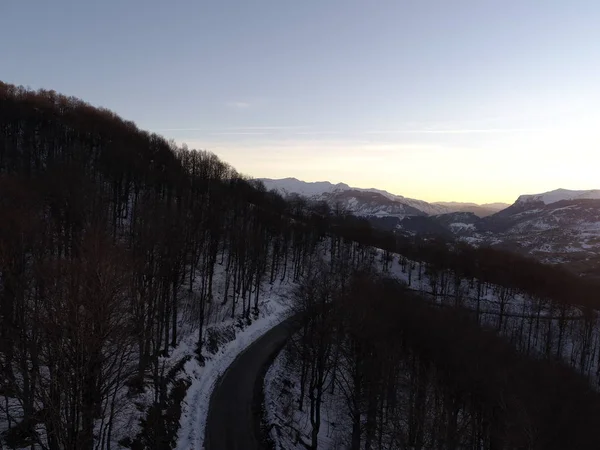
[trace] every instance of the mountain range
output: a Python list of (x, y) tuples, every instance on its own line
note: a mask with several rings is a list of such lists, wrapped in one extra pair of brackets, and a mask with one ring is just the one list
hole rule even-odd
[(510, 205), (503, 203), (493, 203), (483, 204), (455, 202), (435, 202), (431, 203), (394, 194), (387, 191), (374, 188), (362, 188), (352, 187), (344, 183), (333, 184), (327, 181), (313, 182), (306, 182), (294, 178), (274, 179), (260, 178), (267, 190), (275, 190), (285, 196), (295, 194), (317, 201), (323, 200), (332, 205), (339, 204), (353, 214), (361, 216), (392, 217), (402, 218), (410, 216), (423, 215), (427, 216), (455, 212), (472, 212), (481, 218), (495, 213)]
[(333, 184), (325, 181), (313, 183), (300, 181), (294, 178), (279, 179), (261, 179), (267, 189), (277, 191), (284, 195), (300, 195), (314, 201), (325, 201), (332, 206), (340, 207), (352, 214), (368, 218), (374, 226), (406, 235), (436, 235), (478, 246), (485, 245), (504, 248), (534, 257), (546, 263), (563, 264), (582, 275), (596, 274), (600, 268), (600, 190), (578, 190), (558, 189), (544, 193), (519, 196), (513, 204), (495, 203), (480, 205), (473, 203), (449, 202), (430, 203), (393, 194), (383, 190), (355, 188), (343, 183)]

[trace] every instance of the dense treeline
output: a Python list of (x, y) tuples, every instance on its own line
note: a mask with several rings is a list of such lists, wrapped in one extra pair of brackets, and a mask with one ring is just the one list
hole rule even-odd
[(410, 261), (425, 263), (432, 272), (450, 271), (461, 278), (479, 280), (483, 283), (509, 287), (528, 293), (533, 296), (546, 298), (558, 303), (565, 303), (576, 307), (597, 309), (600, 305), (600, 299), (596, 294), (600, 288), (600, 284), (594, 279), (582, 278), (558, 265), (548, 265), (513, 252), (489, 247), (473, 247), (461, 242), (448, 241), (438, 237), (408, 237), (370, 228), (366, 219), (346, 219), (343, 224), (333, 226), (333, 229), (342, 231), (346, 235), (363, 243), (401, 255), (403, 265)]
[(323, 268), (310, 274), (297, 292), (297, 306), (308, 318), (295, 339), (291, 350), (297, 363), (293, 366), (299, 386), (297, 406), (307, 414), (312, 432), (310, 442), (301, 441), (306, 448), (317, 449), (323, 409), (330, 407), (324, 400), (327, 394), (341, 397), (348, 425), (346, 447), (353, 449), (556, 449), (594, 449), (599, 447), (600, 398), (583, 377), (559, 363), (549, 360), (527, 358), (494, 332), (478, 326), (471, 313), (460, 308), (439, 308), (425, 302), (396, 281), (378, 276), (369, 271), (358, 272), (346, 283), (335, 282), (331, 272)]
[[(347, 232), (352, 238), (383, 249), (381, 269), (386, 272), (392, 268), (393, 254), (399, 254), (398, 260), (409, 287), (426, 295), (427, 299), (440, 306), (469, 308), (477, 322), (495, 329), (526, 355), (561, 360), (589, 378), (595, 385), (600, 385), (600, 318), (598, 314), (600, 285), (595, 279), (582, 278), (558, 266), (549, 266), (532, 259), (502, 250), (485, 247), (475, 248), (460, 242), (449, 242), (438, 239), (407, 238), (366, 228), (363, 221), (356, 219), (361, 225), (360, 230), (355, 226)], [(349, 226), (347, 220), (343, 225), (333, 227)]]
[(410, 287), (428, 295), (430, 300), (440, 306), (468, 308), (476, 322), (493, 328), (508, 339), (516, 348), (528, 356), (542, 357), (562, 361), (588, 377), (595, 385), (600, 385), (600, 318), (598, 314), (598, 294), (600, 287), (595, 280), (580, 278), (559, 267), (545, 265), (533, 260), (506, 252), (487, 248), (476, 249), (461, 245), (430, 241), (403, 249), (399, 261)]

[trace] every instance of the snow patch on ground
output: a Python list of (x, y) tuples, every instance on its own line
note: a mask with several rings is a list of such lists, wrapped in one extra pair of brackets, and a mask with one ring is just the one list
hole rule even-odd
[(453, 232), (469, 230), (475, 230), (475, 225), (471, 223), (467, 223), (457, 222), (455, 223), (451, 223), (450, 226)]
[[(300, 388), (298, 378), (298, 361), (286, 347), (276, 358), (266, 374), (264, 382), (264, 389), (265, 395), (264, 402), (265, 418), (270, 427), (269, 434), (276, 450), (306, 449), (297, 439), (302, 439), (305, 443), (310, 443), (311, 426), (309, 413), (310, 409), (309, 399), (305, 399), (304, 411), (298, 411), (298, 399), (300, 395)], [(318, 444), (318, 449), (343, 449), (348, 448), (351, 431), (351, 425), (348, 421), (348, 415), (347, 408), (338, 392), (332, 393), (326, 389), (323, 398)]]

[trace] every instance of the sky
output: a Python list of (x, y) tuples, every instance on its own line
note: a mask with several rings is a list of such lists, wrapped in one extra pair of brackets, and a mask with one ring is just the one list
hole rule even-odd
[(0, 0), (0, 81), (37, 88), (45, 88), (82, 98), (94, 105), (106, 107), (141, 127), (195, 148), (210, 150), (247, 176), (275, 178), (294, 177), (308, 181), (344, 182), (356, 187), (376, 187), (401, 195), (431, 201), (513, 202), (519, 195), (558, 189), (600, 189), (600, 1), (540, 0), (249, 0), (102, 0)]

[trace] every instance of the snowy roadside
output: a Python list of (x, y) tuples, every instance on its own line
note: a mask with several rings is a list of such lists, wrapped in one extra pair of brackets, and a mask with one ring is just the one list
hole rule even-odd
[[(214, 317), (206, 331), (207, 341), (213, 331), (225, 338), (218, 343), (218, 349), (212, 354), (205, 343), (203, 353), (205, 360), (202, 364), (196, 359), (194, 353), (197, 337), (193, 331), (185, 337), (173, 351), (169, 359), (173, 362), (179, 361), (188, 356), (192, 356), (184, 365), (177, 379), (186, 381), (190, 384), (182, 404), (182, 410), (177, 438), (177, 450), (186, 450), (203, 448), (210, 398), (220, 378), (236, 358), (258, 338), (291, 315), (291, 306), (288, 301), (289, 294), (295, 285), (289, 281), (282, 282), (278, 280), (274, 285), (265, 284), (261, 290), (260, 315), (248, 325), (238, 318)], [(293, 398), (294, 380), (289, 379), (290, 371), (285, 366), (285, 352), (281, 352), (269, 369), (265, 378), (265, 407), (267, 423), (271, 426), (271, 436), (277, 445), (282, 436), (273, 435), (287, 427), (286, 448), (298, 445), (293, 436), (298, 432), (307, 438), (310, 427), (306, 414), (292, 414), (294, 420), (286, 424), (281, 413), (286, 404), (294, 411), (293, 405), (286, 398)], [(345, 408), (339, 404), (340, 399), (330, 395), (324, 402), (324, 412), (321, 428), (323, 432), (319, 438), (327, 448), (338, 448), (344, 440), (342, 430), (347, 430), (346, 420), (340, 412)], [(408, 261), (408, 270), (411, 275), (401, 269), (398, 255), (394, 254), (385, 272), (402, 282), (408, 283), (412, 277), (412, 288), (426, 294), (430, 284), (429, 276), (425, 272), (419, 277), (413, 261)], [(493, 290), (487, 290), (482, 296), (483, 301), (494, 303), (495, 297)], [(524, 300), (515, 295), (509, 307), (525, 304)], [(469, 303), (470, 286), (463, 285), (465, 300)], [(382, 262), (382, 251), (377, 249), (378, 259)], [(222, 274), (218, 273), (217, 278), (220, 284)], [(220, 285), (215, 289), (221, 295)]]
[[(185, 364), (183, 378), (187, 378), (191, 383), (182, 405), (182, 412), (176, 450), (187, 450), (203, 448), (210, 397), (220, 378), (234, 360), (259, 337), (291, 315), (291, 308), (287, 301), (287, 295), (293, 284), (280, 284), (272, 287), (270, 291), (264, 293), (261, 308), (262, 312), (260, 317), (242, 330), (236, 330), (235, 337), (227, 343), (221, 346), (215, 354), (205, 356), (205, 361), (202, 366), (196, 358), (192, 358)], [(180, 344), (177, 352), (193, 354), (195, 336), (191, 336)]]

